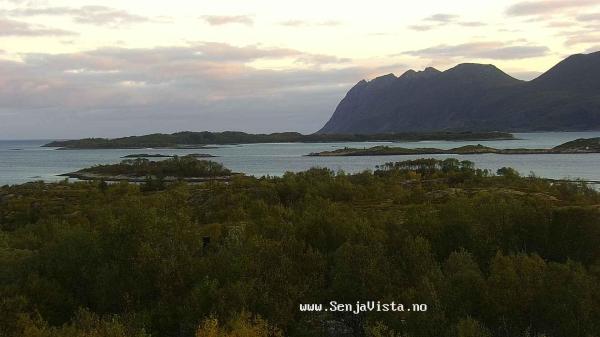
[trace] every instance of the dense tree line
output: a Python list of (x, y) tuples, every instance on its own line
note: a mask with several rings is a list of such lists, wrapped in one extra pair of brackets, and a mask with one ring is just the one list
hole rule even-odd
[(138, 177), (152, 176), (155, 177), (174, 177), (178, 178), (195, 177), (208, 177), (227, 176), (233, 173), (221, 164), (213, 161), (203, 160), (199, 160), (191, 156), (174, 156), (173, 158), (157, 161), (152, 161), (144, 158), (126, 159), (117, 164), (98, 165), (78, 171), (80, 172), (91, 173), (106, 175), (124, 175)]
[[(451, 160), (422, 160), (385, 164), (374, 171), (355, 174), (318, 169), (276, 177), (235, 177), (231, 182), (198, 184), (174, 183), (157, 190), (134, 184), (70, 183), (34, 183), (0, 188), (0, 336), (78, 337), (123, 336), (327, 336), (337, 325), (357, 336), (391, 337), (400, 336), (600, 336), (600, 194), (581, 183), (553, 183), (505, 168), (495, 174), (475, 168), (472, 163)], [(328, 303), (332, 300), (342, 303), (371, 300), (386, 302), (427, 304), (427, 312), (369, 312), (361, 314), (299, 311), (299, 303)]]

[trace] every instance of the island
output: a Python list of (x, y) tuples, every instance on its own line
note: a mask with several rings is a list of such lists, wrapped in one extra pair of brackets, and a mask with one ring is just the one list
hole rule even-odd
[(192, 156), (175, 156), (165, 160), (153, 161), (143, 158), (131, 159), (127, 159), (115, 164), (98, 165), (80, 170), (75, 172), (61, 174), (61, 176), (83, 180), (121, 181), (136, 182), (146, 182), (149, 180), (157, 180), (167, 182), (181, 181), (190, 182), (225, 181), (229, 181), (234, 175), (241, 175), (238, 173), (234, 173), (219, 163), (206, 160), (200, 160)]
[[(132, 154), (121, 157), (122, 158), (172, 158), (176, 156), (176, 155), (153, 154), (147, 154), (143, 153), (145, 154)], [(190, 154), (186, 155), (187, 157), (202, 158), (211, 158), (218, 157), (210, 154), (204, 154), (200, 153), (202, 154)]]
[(482, 144), (463, 146), (446, 150), (434, 148), (408, 148), (384, 146), (377, 146), (363, 149), (351, 148), (347, 147), (330, 151), (325, 151), (307, 154), (307, 156), (323, 157), (338, 156), (376, 156), (399, 155), (416, 155), (449, 154), (466, 155), (475, 154), (499, 154), (508, 155), (531, 154), (570, 154), (593, 153), (600, 153), (600, 137), (596, 138), (582, 139), (574, 140), (549, 149), (528, 149), (524, 148), (508, 149), (498, 149), (481, 145)]
[(170, 134), (153, 134), (141, 136), (135, 136), (111, 139), (103, 138), (92, 138), (72, 140), (53, 141), (42, 146), (47, 147), (55, 147), (63, 150), (90, 149), (145, 149), (149, 148), (166, 149), (207, 149), (209, 144), (225, 145), (240, 144), (267, 143), (320, 142), (354, 142), (377, 141), (417, 141), (430, 140), (463, 141), (508, 140), (516, 139), (512, 134), (503, 132), (417, 132), (374, 134), (312, 134), (306, 135), (295, 132), (289, 132), (266, 134), (250, 134), (236, 131), (214, 132), (193, 132), (187, 131)]

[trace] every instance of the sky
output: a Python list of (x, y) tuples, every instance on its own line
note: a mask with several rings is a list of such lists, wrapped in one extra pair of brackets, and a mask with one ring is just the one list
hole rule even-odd
[(430, 66), (443, 70), (465, 62), (493, 64), (512, 76), (524, 80), (533, 79), (569, 55), (600, 51), (600, 0), (488, 1), (473, 0), (437, 1), (387, 1), (309, 0), (297, 1), (253, 0), (185, 1), (111, 0), (0, 0), (0, 139), (59, 139), (89, 137), (115, 137), (159, 132), (236, 130), (257, 133), (292, 131), (314, 133), (327, 121), (346, 92), (359, 81), (391, 73), (399, 75), (410, 69), (420, 70)]

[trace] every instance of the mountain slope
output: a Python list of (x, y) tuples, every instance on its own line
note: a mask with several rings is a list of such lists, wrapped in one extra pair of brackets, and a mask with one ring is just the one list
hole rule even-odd
[(397, 78), (392, 74), (379, 77), (369, 82), (362, 80), (351, 89), (340, 103), (331, 118), (318, 133), (372, 133), (449, 130), (468, 130), (472, 131), (489, 130), (518, 131), (551, 130), (579, 130), (600, 129), (600, 52), (586, 55), (575, 55), (566, 59), (533, 81), (521, 81), (511, 77), (492, 65), (472, 64), (461, 64), (443, 72), (430, 68), (420, 72), (410, 70)]

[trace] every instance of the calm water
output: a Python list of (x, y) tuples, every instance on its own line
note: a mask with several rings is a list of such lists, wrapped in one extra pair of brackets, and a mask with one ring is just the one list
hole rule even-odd
[[(301, 171), (315, 166), (354, 172), (375, 168), (375, 166), (386, 162), (413, 159), (423, 156), (330, 157), (304, 157), (309, 153), (345, 147), (368, 147), (383, 144), (405, 147), (431, 147), (447, 149), (477, 142), (451, 142), (445, 141), (357, 143), (297, 143), (253, 144), (220, 146), (214, 149), (188, 150), (67, 150), (63, 151), (41, 147), (47, 140), (0, 141), (0, 185), (21, 183), (37, 180), (53, 181), (63, 179), (56, 175), (99, 164), (120, 162), (122, 156), (135, 153), (170, 154), (208, 153), (219, 157), (214, 159), (235, 171), (257, 176), (270, 175), (280, 175), (287, 171)], [(482, 155), (429, 155), (425, 157), (443, 158), (452, 157), (474, 161), (478, 167), (495, 170), (504, 166), (510, 166), (525, 174), (533, 172), (540, 176), (550, 178), (582, 178), (588, 180), (600, 180), (600, 154), (548, 155), (503, 155), (486, 154)], [(577, 138), (600, 137), (600, 132), (539, 133), (524, 133), (514, 134), (519, 140), (478, 142), (490, 147), (503, 148), (549, 148)]]

